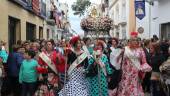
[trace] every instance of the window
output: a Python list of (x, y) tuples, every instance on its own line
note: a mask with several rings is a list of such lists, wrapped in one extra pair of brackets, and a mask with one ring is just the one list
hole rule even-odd
[(32, 24), (27, 22), (26, 25), (26, 40), (32, 40), (36, 39), (36, 25)]
[(122, 26), (122, 39), (126, 39), (126, 25), (124, 26)]
[(166, 39), (170, 39), (170, 23), (164, 23), (166, 24), (161, 24), (161, 38), (162, 40)]
[(119, 32), (116, 32), (116, 38), (119, 38)]
[(40, 9), (41, 15), (45, 17), (46, 15), (46, 4), (44, 0), (41, 0), (41, 4), (40, 2), (41, 6), (40, 5), (41, 8)]
[(47, 29), (47, 38), (48, 40), (50, 36), (49, 35), (49, 31), (51, 30)]
[(126, 18), (126, 2), (127, 1), (123, 0), (122, 7), (122, 19), (125, 20)]
[(27, 0), (8, 0), (18, 4), (23, 6), (23, 7), (27, 6)]
[(43, 39), (43, 27), (39, 27), (39, 39)]
[(119, 5), (117, 5), (116, 8), (116, 20), (119, 20)]

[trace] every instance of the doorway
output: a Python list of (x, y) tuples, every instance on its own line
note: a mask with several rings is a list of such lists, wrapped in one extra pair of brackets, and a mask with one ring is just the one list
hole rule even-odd
[(161, 33), (160, 31), (161, 35), (161, 39), (163, 40), (170, 39), (170, 22), (168, 23), (161, 24)]
[(8, 38), (9, 49), (10, 53), (12, 50), (12, 47), (15, 43), (16, 45), (17, 40), (21, 40), (21, 35), (20, 24), (20, 20), (16, 18), (9, 16), (8, 19), (8, 35), (9, 33)]

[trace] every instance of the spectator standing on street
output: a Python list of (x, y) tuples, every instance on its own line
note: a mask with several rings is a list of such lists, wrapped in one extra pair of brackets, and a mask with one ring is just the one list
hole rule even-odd
[(84, 41), (85, 44), (88, 50), (87, 50), (89, 53), (90, 54), (94, 53), (93, 52), (94, 45), (91, 39), (89, 38), (85, 38)]
[[(151, 72), (146, 72), (144, 79), (142, 83), (142, 85), (144, 92), (146, 92), (150, 93), (150, 82)], [(146, 57), (146, 62), (150, 65), (151, 65), (150, 62), (150, 58), (151, 60), (150, 55), (149, 51), (150, 53), (149, 49), (150, 45), (150, 40), (146, 40), (145, 42), (144, 40), (144, 45), (143, 49)]]
[(30, 42), (29, 41), (25, 41), (24, 46), (26, 50), (30, 50)]
[(21, 64), (23, 60), (23, 56), (18, 52), (19, 48), (19, 45), (13, 45), (13, 52), (12, 52), (9, 54), (6, 66), (6, 70), (5, 70), (7, 74), (7, 75), (6, 79), (8, 80), (3, 80), (7, 82), (4, 82), (4, 87), (6, 88), (2, 88), (2, 96), (6, 96), (6, 95), (11, 93), (12, 91), (13, 95), (14, 96), (20, 96), (20, 92), (21, 88), (20, 90), (19, 77), (19, 72)]
[(151, 44), (150, 47), (150, 52), (151, 56), (150, 63), (152, 67), (151, 80), (151, 96), (164, 96), (163, 91), (160, 85), (160, 72), (159, 68), (161, 65), (165, 60), (164, 56), (163, 55), (160, 51), (160, 44), (158, 43), (153, 43), (155, 44)]
[(39, 51), (40, 47), (40, 44), (37, 42), (33, 42), (31, 48), (31, 50), (35, 52), (35, 56), (34, 59), (38, 60), (39, 59), (39, 55), (40, 51), (39, 53), (40, 49)]
[(5, 48), (5, 43), (4, 45), (3, 41), (1, 41), (0, 46), (0, 89), (1, 91), (1, 87), (3, 82), (3, 78), (5, 74), (4, 71), (4, 65), (6, 65), (8, 56), (8, 54)]
[(168, 40), (165, 40), (161, 42), (160, 46), (162, 55), (164, 56), (165, 60), (167, 60), (169, 56), (168, 51), (169, 47)]
[(23, 62), (22, 63), (19, 74), (19, 81), (22, 85), (22, 95), (20, 96), (28, 96), (29, 93), (29, 96), (33, 96), (36, 89), (36, 85), (38, 76), (38, 74), (36, 70), (37, 65), (38, 67), (38, 62), (34, 59), (35, 53), (34, 51), (28, 50), (30, 51), (26, 51), (24, 55), (25, 58)]
[(153, 42), (159, 42), (159, 39), (157, 35), (153, 35), (153, 38), (150, 40)]
[[(163, 82), (166, 86), (166, 90), (165, 91), (167, 96), (170, 96), (170, 56), (168, 58), (159, 68), (161, 72), (161, 78)], [(168, 52), (170, 54), (170, 48)]]

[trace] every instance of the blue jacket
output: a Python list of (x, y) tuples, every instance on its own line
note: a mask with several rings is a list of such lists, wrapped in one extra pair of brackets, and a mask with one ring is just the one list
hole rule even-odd
[(19, 53), (15, 52), (11, 53), (10, 53), (8, 57), (7, 64), (7, 76), (9, 76), (18, 77), (19, 75), (20, 67), (22, 63), (23, 59), (23, 55)]

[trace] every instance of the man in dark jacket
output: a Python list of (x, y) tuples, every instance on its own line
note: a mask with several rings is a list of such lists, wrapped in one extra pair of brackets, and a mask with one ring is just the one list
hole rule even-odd
[[(151, 72), (147, 72), (145, 75), (145, 77), (142, 84), (143, 88), (144, 91), (150, 93), (150, 82)], [(150, 65), (150, 57), (149, 48), (150, 40), (146, 40), (144, 43), (144, 48), (143, 49), (145, 53), (147, 63)]]
[(13, 48), (13, 52), (12, 52), (9, 54), (6, 66), (6, 78), (4, 79), (7, 79), (3, 81), (5, 81), (2, 87), (4, 87), (1, 92), (2, 96), (8, 96), (6, 95), (11, 94), (11, 90), (13, 94), (13, 96), (20, 96), (20, 90), (21, 92), (19, 81), (19, 73), (21, 64), (23, 60), (23, 55), (18, 52), (19, 48), (19, 46), (18, 45), (14, 45)]

